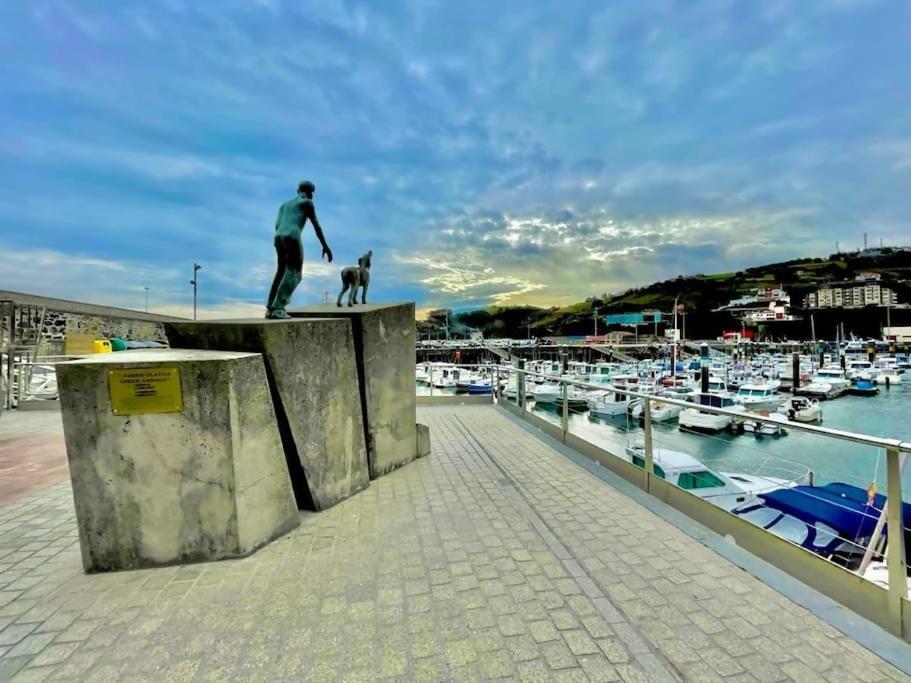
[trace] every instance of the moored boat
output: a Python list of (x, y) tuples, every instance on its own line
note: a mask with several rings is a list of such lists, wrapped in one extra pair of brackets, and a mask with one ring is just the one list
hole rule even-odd
[[(689, 454), (668, 449), (656, 448), (653, 452), (653, 468), (655, 475), (705, 500), (728, 510), (747, 503), (760, 494), (796, 485), (789, 480), (746, 474), (714, 471)], [(627, 459), (635, 465), (644, 468), (645, 464), (644, 448), (639, 444), (626, 448)]]
[(615, 391), (607, 391), (593, 393), (588, 401), (588, 407), (591, 413), (597, 415), (613, 416), (625, 413), (630, 403), (630, 397), (626, 394)]
[(848, 393), (858, 396), (874, 396), (878, 394), (879, 390), (872, 379), (861, 377), (856, 377), (853, 381)]
[[(711, 413), (702, 411), (697, 407), (683, 409), (679, 415), (678, 420), (680, 429), (709, 433), (715, 433), (727, 429), (732, 423), (732, 417), (728, 415)], [(717, 408), (730, 409), (736, 405), (730, 396), (708, 393), (700, 393), (696, 397), (694, 402), (702, 406)]]
[(792, 396), (777, 411), (786, 416), (791, 421), (807, 423), (822, 422), (822, 411), (818, 400), (812, 398), (800, 396)]
[(775, 384), (767, 383), (748, 382), (741, 385), (733, 398), (735, 402), (751, 410), (775, 410), (786, 401), (786, 397), (776, 392), (781, 382), (776, 382)]

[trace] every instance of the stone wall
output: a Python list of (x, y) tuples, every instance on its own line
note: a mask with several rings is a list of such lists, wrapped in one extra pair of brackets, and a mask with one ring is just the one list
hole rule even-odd
[(44, 325), (39, 346), (39, 356), (64, 354), (67, 335), (84, 335), (96, 338), (110, 338), (115, 336), (125, 339), (139, 341), (155, 341), (167, 343), (163, 323), (180, 319), (136, 311), (63, 300), (16, 292), (0, 291), (0, 301), (12, 301), (18, 306), (26, 306), (39, 313), (41, 308), (45, 309)]
[(46, 314), (42, 337), (48, 341), (64, 341), (67, 334), (74, 333), (92, 334), (102, 338), (120, 337), (126, 339), (146, 341), (152, 340), (166, 343), (167, 340), (162, 323), (125, 318), (90, 315), (49, 310)]
[(119, 337), (126, 340), (143, 341), (158, 341), (166, 344), (167, 340), (162, 323), (125, 318), (84, 314), (49, 310), (46, 314), (38, 356), (64, 355), (67, 336), (75, 334), (90, 335), (96, 338), (104, 338)]

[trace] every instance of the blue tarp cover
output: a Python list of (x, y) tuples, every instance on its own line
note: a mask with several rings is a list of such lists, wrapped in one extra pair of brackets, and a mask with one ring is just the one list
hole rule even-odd
[[(800, 486), (774, 491), (760, 495), (767, 506), (791, 515), (811, 524), (820, 521), (837, 530), (842, 538), (855, 539), (866, 538), (871, 535), (886, 499), (882, 494), (875, 494), (873, 507), (867, 505), (868, 498), (866, 490), (848, 484), (835, 482), (821, 486)], [(904, 520), (911, 520), (911, 504), (903, 503)], [(908, 521), (905, 521), (906, 535)]]

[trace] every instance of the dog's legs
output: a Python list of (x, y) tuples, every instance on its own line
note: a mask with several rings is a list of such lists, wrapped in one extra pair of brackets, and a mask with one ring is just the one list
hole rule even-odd
[(351, 283), (350, 292), (348, 306), (351, 307), (353, 306), (355, 301), (358, 285), (359, 284), (355, 281)]
[(361, 299), (362, 305), (367, 303), (366, 299), (368, 286), (369, 284), (369, 279), (364, 281), (362, 286)]
[(342, 307), (342, 297), (349, 288), (350, 284), (349, 282), (343, 279), (343, 286), (338, 296), (337, 303), (337, 307)]

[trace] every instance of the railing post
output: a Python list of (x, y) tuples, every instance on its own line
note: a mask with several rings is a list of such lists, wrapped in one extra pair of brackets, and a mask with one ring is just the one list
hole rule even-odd
[(902, 600), (907, 597), (907, 588), (908, 584), (904, 543), (904, 527), (901, 485), (901, 474), (900, 455), (897, 448), (886, 448), (887, 500), (892, 504), (888, 504), (887, 537), (888, 543), (886, 553), (888, 565), (889, 591), (889, 608), (894, 624), (893, 632), (899, 637), (903, 637)]
[(650, 401), (647, 397), (643, 401), (643, 418), (644, 440), (645, 480), (645, 490), (650, 491), (650, 480), (653, 473), (653, 452), (652, 429)]
[(25, 369), (21, 357), (18, 365), (17, 376), (16, 403), (17, 408), (21, 407), (22, 403), (23, 403), (25, 375)]
[(569, 417), (568, 396), (568, 391), (569, 383), (565, 381), (561, 380), (562, 392), (562, 412), (561, 416), (562, 434), (562, 439), (565, 444), (567, 438)]
[(526, 390), (525, 392), (526, 378), (524, 373), (525, 365), (525, 360), (520, 358), (517, 362), (519, 372), (517, 373), (518, 377), (517, 386), (517, 400), (524, 414), (526, 410)]

